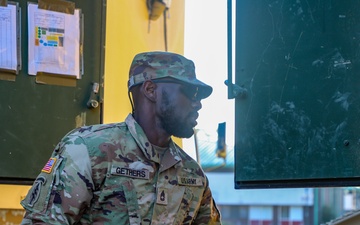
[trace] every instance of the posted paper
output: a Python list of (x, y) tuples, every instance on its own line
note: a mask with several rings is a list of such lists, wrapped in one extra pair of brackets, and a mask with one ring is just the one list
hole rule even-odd
[(8, 4), (7, 7), (0, 6), (0, 68), (10, 70), (17, 71), (18, 62), (17, 55), (17, 43), (16, 28), (17, 24), (16, 17), (16, 13), (17, 9), (16, 5)]
[(35, 75), (39, 72), (45, 72), (55, 74), (74, 76), (79, 79), (80, 75), (80, 14), (78, 9), (76, 9), (74, 15), (41, 9), (38, 9), (38, 5), (36, 4), (29, 3), (28, 10), (29, 44), (29, 75)]

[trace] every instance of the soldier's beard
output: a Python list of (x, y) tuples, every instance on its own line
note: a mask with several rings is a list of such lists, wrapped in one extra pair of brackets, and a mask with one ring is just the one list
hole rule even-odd
[(164, 130), (169, 134), (180, 138), (189, 138), (194, 134), (193, 127), (190, 126), (186, 121), (187, 116), (179, 117), (175, 109), (177, 107), (171, 103), (170, 99), (166, 91), (163, 91), (162, 93), (161, 112), (160, 121)]

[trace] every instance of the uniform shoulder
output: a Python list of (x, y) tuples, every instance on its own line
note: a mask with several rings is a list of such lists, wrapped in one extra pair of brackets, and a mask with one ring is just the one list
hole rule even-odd
[(63, 137), (55, 149), (56, 154), (64, 154), (67, 152), (72, 152), (78, 150), (79, 146), (83, 146), (87, 151), (91, 159), (94, 156), (98, 157), (106, 153), (99, 151), (99, 146), (105, 143), (112, 143), (120, 137), (124, 136), (127, 132), (127, 126), (123, 121), (122, 123), (100, 124), (85, 126), (77, 128), (71, 131)]
[(125, 128), (126, 126), (127, 125), (123, 122), (119, 123), (100, 124), (92, 125), (80, 127), (73, 130), (68, 133), (67, 136), (78, 136), (84, 138), (85, 138), (89, 137), (93, 135), (97, 135), (101, 133), (112, 132), (115, 130), (113, 129), (118, 129), (120, 130)]

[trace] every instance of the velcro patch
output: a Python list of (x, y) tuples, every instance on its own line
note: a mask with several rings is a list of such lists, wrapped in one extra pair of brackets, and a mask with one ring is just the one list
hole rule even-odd
[(201, 178), (197, 178), (183, 177), (178, 176), (178, 183), (179, 185), (194, 186), (203, 186), (203, 183)]
[(166, 205), (168, 204), (168, 194), (167, 189), (161, 188), (160, 187), (157, 191), (157, 198), (156, 202), (157, 204)]
[(56, 158), (50, 158), (41, 171), (46, 173), (50, 174), (56, 162)]
[(114, 165), (112, 165), (111, 170), (111, 174), (114, 175), (126, 176), (127, 177), (143, 179), (149, 179), (149, 171), (147, 170), (138, 170), (132, 169), (125, 167), (121, 167)]
[(40, 196), (40, 194), (42, 187), (46, 182), (46, 178), (42, 176), (39, 176), (35, 181), (30, 193), (29, 194), (28, 206), (33, 207), (34, 205), (38, 200)]

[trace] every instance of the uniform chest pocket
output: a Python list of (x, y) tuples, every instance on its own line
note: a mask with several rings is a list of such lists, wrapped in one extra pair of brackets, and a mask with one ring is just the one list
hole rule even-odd
[(125, 184), (123, 183), (129, 182), (119, 179), (116, 177), (109, 175), (105, 180), (103, 187), (97, 192), (98, 194), (98, 203), (101, 204), (107, 204), (105, 203), (110, 202), (114, 203), (111, 205), (118, 205), (116, 206), (122, 205), (126, 205), (125, 191), (124, 188)]
[(140, 217), (136, 190), (133, 183), (131, 179), (124, 179), (120, 177), (110, 175), (105, 180), (103, 188), (98, 192), (98, 200), (93, 204), (96, 205), (95, 211), (100, 217), (104, 217), (109, 219), (112, 221), (116, 221), (120, 224), (140, 224)]
[(178, 186), (176, 185), (170, 188), (158, 188), (157, 195), (156, 203), (154, 209), (152, 219), (152, 225), (161, 225), (165, 224), (178, 225), (183, 225), (186, 220), (192, 221), (192, 218), (188, 218), (192, 211), (191, 207), (193, 200), (193, 191), (189, 188), (182, 186)]
[[(177, 220), (181, 219), (181, 221), (181, 223), (174, 223), (177, 224), (182, 224), (183, 220), (184, 219), (186, 218), (189, 213), (191, 204), (193, 199), (193, 192), (191, 189), (191, 188), (186, 187), (181, 202), (179, 209), (177, 213)], [(180, 218), (184, 218), (182, 219)]]
[(174, 224), (191, 224), (193, 220), (196, 215), (200, 205), (203, 193), (204, 188), (203, 187), (204, 182), (205, 182), (203, 177), (199, 177), (194, 175), (189, 177), (188, 175), (184, 174), (183, 176), (179, 175), (177, 179), (179, 187), (181, 187), (185, 189), (177, 215), (176, 220)]

